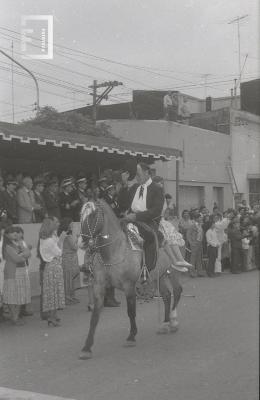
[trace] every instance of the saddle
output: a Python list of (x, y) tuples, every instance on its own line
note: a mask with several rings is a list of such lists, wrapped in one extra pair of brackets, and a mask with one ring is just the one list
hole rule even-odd
[(158, 239), (157, 232), (149, 225), (143, 222), (136, 222), (127, 224), (127, 232), (130, 244), (133, 250), (143, 249), (144, 253), (144, 262), (149, 272), (155, 268), (157, 262), (159, 245), (158, 244)]

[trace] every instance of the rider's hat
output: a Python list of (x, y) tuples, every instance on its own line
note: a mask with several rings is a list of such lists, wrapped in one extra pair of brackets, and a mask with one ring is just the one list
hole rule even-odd
[(137, 169), (137, 161), (134, 159), (127, 159), (122, 169), (121, 173), (127, 172), (129, 173), (129, 177), (128, 180), (133, 180), (136, 175)]

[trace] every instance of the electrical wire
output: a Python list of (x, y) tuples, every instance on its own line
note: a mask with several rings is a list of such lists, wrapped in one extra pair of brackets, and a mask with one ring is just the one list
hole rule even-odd
[[(41, 89), (41, 93), (42, 92), (53, 95), (57, 97), (61, 97), (67, 99), (73, 100), (74, 101), (75, 99), (69, 96), (67, 96), (60, 94), (48, 91), (44, 89)], [(20, 83), (16, 81), (14, 82), (17, 86), (28, 89), (35, 91), (35, 87), (28, 85), (20, 84)], [(6, 84), (12, 85), (11, 84), (11, 80), (1, 79), (0, 80), (0, 81)], [(76, 99), (77, 102), (87, 103), (86, 102), (85, 100)]]
[[(199, 83), (193, 83), (192, 85), (180, 86), (179, 86), (174, 89), (177, 89), (203, 87), (205, 86), (205, 83), (197, 84)], [(90, 64), (88, 64), (80, 60), (77, 60), (84, 65), (88, 66), (88, 67), (100, 70), (104, 72), (108, 72), (108, 71), (102, 68), (100, 68)], [(139, 84), (144, 85), (143, 83), (124, 76), (121, 74), (111, 72), (116, 75), (122, 77), (127, 80), (130, 80), (134, 82)], [(220, 83), (220, 81), (212, 81), (207, 83), (207, 87), (211, 88), (216, 89), (216, 86), (211, 86), (210, 83), (214, 84), (216, 83)], [(60, 56), (65, 57), (75, 62), (75, 58), (72, 58), (65, 54), (65, 55), (61, 53), (57, 52)], [(15, 39), (19, 41), (20, 40), (11, 36), (9, 36), (13, 39)], [(157, 90), (156, 89), (150, 86), (148, 87), (151, 89)], [(66, 46), (55, 45), (58, 47), (64, 47)], [(142, 67), (138, 67), (139, 70), (144, 68)], [(76, 50), (74, 51), (78, 52), (83, 53), (80, 51)], [(227, 81), (222, 81), (225, 82), (232, 82), (229, 80)], [(14, 31), (12, 31), (17, 34), (19, 33)], [(35, 45), (33, 45), (38, 48), (40, 47)], [(75, 50), (73, 49), (69, 49), (73, 51)], [(6, 29), (1, 27), (0, 27), (2, 29)], [(36, 38), (35, 38), (37, 40), (41, 40)], [(216, 90), (220, 90), (222, 89), (218, 89)], [(162, 76), (162, 74), (159, 75)]]
[[(78, 89), (74, 87), (66, 86), (58, 83), (52, 82), (42, 78), (38, 77), (37, 80), (41, 82), (48, 83), (46, 84), (52, 85), (58, 87), (64, 88), (68, 90), (70, 90), (74, 92), (81, 93), (88, 95), (90, 94), (89, 92)], [(29, 75), (17, 69), (14, 69), (14, 73), (18, 75), (24, 76), (26, 78), (30, 79), (30, 77)], [(0, 69), (5, 71), (9, 71), (9, 68), (2, 66), (0, 66)]]
[[(75, 53), (81, 56), (93, 58), (97, 60), (118, 65), (133, 69), (142, 70), (156, 75), (189, 83), (193, 83), (193, 82), (167, 75), (164, 75), (157, 72), (156, 71), (180, 73), (181, 74), (185, 73), (191, 75), (201, 75), (200, 73), (188, 72), (173, 70), (164, 69), (153, 67), (130, 64), (117, 61), (105, 57), (101, 57), (81, 50), (70, 48), (70, 47), (57, 44), (54, 43), (54, 46), (64, 50), (68, 52), (70, 55)], [(0, 27), (0, 29), (8, 31), (20, 36), (19, 32), (3, 27)], [(35, 40), (40, 41), (42, 40), (38, 38), (32, 37)], [(231, 76), (236, 76), (236, 74), (232, 74)], [(253, 58), (252, 56), (248, 58)]]

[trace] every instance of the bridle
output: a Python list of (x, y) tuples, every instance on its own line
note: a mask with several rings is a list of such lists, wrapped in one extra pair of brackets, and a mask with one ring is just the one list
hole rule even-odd
[[(106, 243), (98, 245), (97, 242), (99, 238), (105, 239), (109, 239), (110, 235), (108, 234), (96, 233), (97, 228), (99, 224), (104, 222), (104, 209), (101, 203), (96, 204), (97, 212), (97, 217), (93, 228), (92, 230), (89, 221), (89, 217), (91, 213), (86, 216), (81, 223), (81, 229), (80, 236), (82, 237), (89, 238), (88, 242), (88, 246), (93, 257), (97, 256), (104, 266), (110, 266), (117, 265), (121, 263), (125, 260), (125, 254), (123, 260), (118, 262), (110, 263), (105, 263), (103, 260), (99, 250), (112, 244), (117, 240), (119, 234), (116, 234), (114, 238), (110, 241)], [(82, 229), (85, 222), (88, 230), (88, 234), (83, 234)], [(125, 252), (127, 251), (127, 246)]]
[[(101, 216), (103, 221), (104, 219), (104, 211), (101, 205), (98, 205), (97, 208), (98, 212), (97, 213), (97, 217), (93, 228), (92, 230), (89, 221), (89, 217), (91, 213), (85, 217), (83, 221), (81, 221), (81, 229), (80, 236), (84, 237), (89, 238), (88, 244), (92, 249), (93, 247), (96, 249), (109, 245), (109, 243), (102, 245), (97, 246), (97, 241), (99, 237), (101, 237), (105, 239), (109, 238), (109, 235), (103, 235), (99, 233), (95, 235), (99, 222), (102, 223), (101, 218)], [(82, 233), (83, 223), (84, 223), (86, 222), (89, 234), (84, 234)]]

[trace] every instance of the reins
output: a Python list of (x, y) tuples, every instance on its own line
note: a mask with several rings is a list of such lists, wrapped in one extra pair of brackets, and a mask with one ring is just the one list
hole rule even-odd
[(89, 243), (92, 247), (91, 251), (93, 256), (93, 260), (96, 255), (104, 266), (108, 266), (106, 267), (117, 265), (123, 263), (126, 257), (127, 250), (127, 246), (126, 245), (124, 257), (122, 260), (112, 263), (106, 263), (104, 262), (100, 253), (99, 249), (102, 248), (106, 247), (112, 244), (118, 239), (119, 235), (118, 233), (110, 242), (99, 245), (97, 245), (97, 241), (99, 237), (104, 238), (102, 239), (107, 239), (111, 236), (108, 234), (102, 235), (104, 234), (99, 233), (95, 236), (94, 237), (100, 218), (100, 214), (102, 213), (104, 220), (104, 210), (101, 204), (99, 204), (98, 207), (99, 213), (98, 211), (96, 222), (95, 220), (95, 225), (93, 230), (91, 230), (89, 223), (89, 216), (86, 217), (86, 221), (88, 230), (90, 234), (83, 234), (82, 231), (82, 222), (81, 225), (81, 229), (80, 236), (90, 238)]

